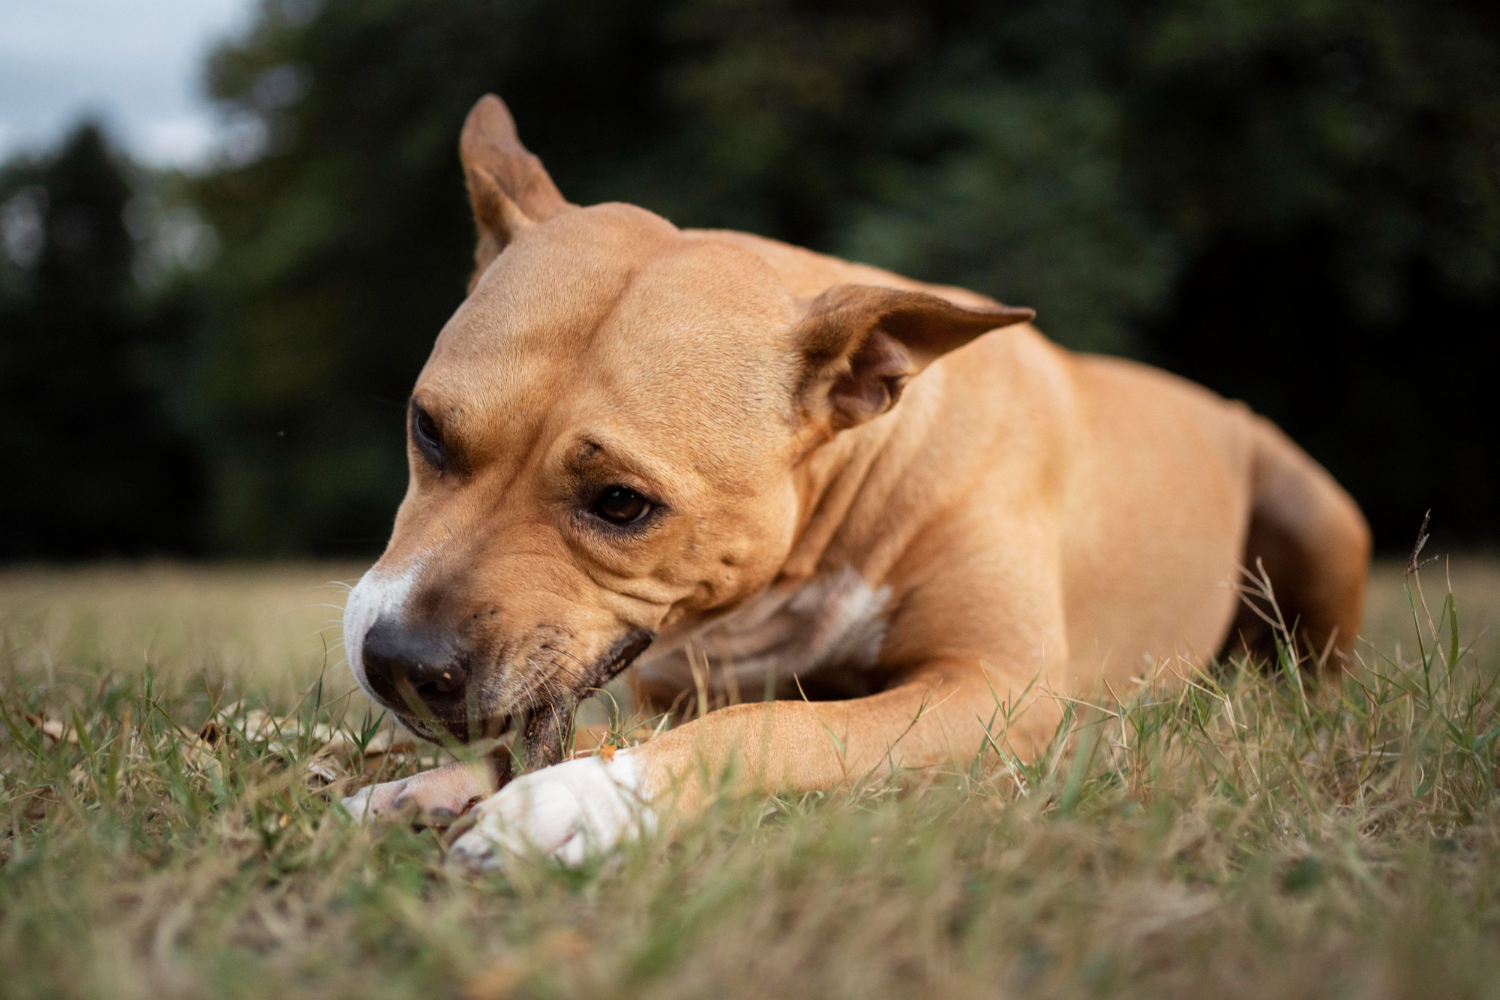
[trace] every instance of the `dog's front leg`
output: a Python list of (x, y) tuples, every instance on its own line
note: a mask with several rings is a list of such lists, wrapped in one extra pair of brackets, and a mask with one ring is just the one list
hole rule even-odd
[(407, 816), (426, 825), (447, 826), (472, 805), (492, 795), (509, 773), (509, 759), (491, 756), (469, 761), (457, 761), (401, 779), (364, 787), (342, 801), (343, 808), (358, 822), (382, 817)]
[[(832, 788), (847, 780), (884, 773), (893, 767), (920, 767), (971, 758), (991, 739), (1027, 758), (1051, 740), (1060, 714), (1055, 701), (1034, 694), (1040, 687), (983, 667), (977, 659), (928, 664), (899, 686), (872, 697), (839, 702), (780, 701), (729, 707), (607, 759), (601, 756), (576, 759), (522, 776), (474, 808), (475, 826), (453, 843), (452, 860), (471, 869), (497, 868), (507, 853), (537, 852), (567, 864), (579, 864), (588, 854), (653, 828), (662, 814), (685, 815), (694, 812), (726, 781), (729, 793), (805, 791)], [(1018, 695), (1030, 687), (1033, 695), (1023, 700)], [(1013, 692), (1018, 703), (1006, 703)]]
[[(356, 821), (409, 816), (426, 826), (446, 827), (472, 806), (490, 796), (511, 778), (511, 760), (508, 748), (500, 747), (487, 756), (468, 761), (454, 762), (404, 778), (364, 787), (341, 800), (344, 808)], [(588, 726), (574, 729), (574, 744), (585, 751), (604, 745), (612, 731), (609, 726)]]

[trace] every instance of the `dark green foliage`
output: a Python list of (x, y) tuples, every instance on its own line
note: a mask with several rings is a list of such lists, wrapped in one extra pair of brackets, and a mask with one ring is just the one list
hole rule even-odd
[(1500, 358), (1494, 334), (1500, 330), (1500, 19), (1492, 5), (1382, 3), (1249, 5), (1237, 18), (1205, 18), (1194, 4), (1165, 20), (1138, 78), (1130, 157), (1149, 205), (1190, 250), (1166, 308), (1143, 323), (1157, 357), (1174, 369), (1251, 403), (1277, 420), (1327, 465), (1361, 501), (1385, 547), (1398, 549), (1430, 506), (1439, 525), (1471, 543), (1496, 539), (1500, 497), (1483, 399)]
[[(265, 125), (269, 154), (241, 169), (226, 169), (202, 182), (198, 199), (223, 237), (214, 290), (219, 303), (206, 401), (217, 417), (215, 526), (222, 546), (239, 551), (371, 551), (382, 543), (406, 476), (402, 436), (404, 400), (439, 327), (462, 298), (474, 239), (456, 159), (457, 128), (472, 102), (487, 89), (503, 90), (540, 149), (568, 136), (576, 151), (555, 156), (558, 178), (575, 197), (587, 197), (591, 187), (579, 177), (584, 161), (648, 148), (631, 134), (651, 65), (634, 11), (610, 3), (550, 5), (463, 2), (447, 4), (336, 4), (304, 26), (270, 6), (251, 39), (214, 60), (213, 89)], [(567, 94), (550, 94), (552, 81), (563, 81)]]
[[(269, 3), (254, 34), (216, 57), (214, 92), (266, 127), (266, 156), (206, 180), (199, 196), (225, 240), (216, 286), (223, 302), (208, 398), (224, 429), (216, 449), (219, 543), (233, 549), (367, 549), (382, 537), (403, 480), (400, 405), (438, 328), (461, 297), (471, 236), (454, 151), (458, 123), (479, 93), (498, 91), (570, 199), (637, 201), (684, 225), (746, 228), (1038, 307), (1042, 328), (1067, 345), (1142, 355), (1242, 397), (1281, 421), (1354, 488), (1387, 545), (1404, 543), (1424, 508), (1472, 542), (1492, 536), (1500, 493), (1483, 451), (1476, 397), (1493, 363), (1499, 282), (1500, 32), (1488, 8), (1460, 3), (1074, 0), (1009, 4), (744, 0), (564, 4), (334, 0), (317, 9)], [(1410, 474), (1419, 452), (1445, 468), (1437, 479)]]
[(0, 175), (0, 202), (5, 202), (7, 251), (0, 289), (0, 440), (4, 447), (4, 488), (0, 490), (0, 558), (70, 557), (191, 550), (197, 544), (203, 477), (193, 444), (175, 428), (162, 404), (174, 387), (161, 383), (172, 352), (189, 333), (193, 317), (184, 300), (167, 297), (149, 303), (141, 300), (131, 273), (137, 249), (124, 221), (131, 190), (123, 169), (96, 126), (83, 125), (45, 162), (15, 164)]
[(1495, 541), (1500, 492), (1482, 407), (1500, 330), (1500, 17), (1490, 5), (1458, 0), (1026, 0), (1008, 3), (817, 0), (444, 0), (266, 0), (254, 28), (213, 57), (210, 84), (234, 124), (228, 159), (192, 185), (192, 198), (219, 234), (220, 256), (200, 291), (211, 306), (186, 401), (209, 472), (209, 541), (219, 552), (371, 552), (382, 543), (403, 487), (402, 405), (436, 333), (462, 297), (473, 239), (455, 154), (458, 125), (480, 93), (500, 92), (569, 199), (636, 201), (682, 225), (744, 228), (1037, 307), (1041, 329), (1067, 346), (1137, 355), (1242, 398), (1280, 422), (1353, 489), (1386, 548), (1404, 547), (1425, 508), (1461, 543)]

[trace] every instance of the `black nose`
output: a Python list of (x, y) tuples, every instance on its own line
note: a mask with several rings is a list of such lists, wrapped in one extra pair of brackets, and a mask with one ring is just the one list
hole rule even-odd
[(405, 626), (393, 618), (382, 616), (373, 624), (364, 637), (361, 653), (366, 678), (372, 690), (383, 703), (402, 712), (418, 711), (410, 702), (413, 694), (441, 718), (462, 711), (465, 699), (467, 675), (456, 645), (433, 631)]

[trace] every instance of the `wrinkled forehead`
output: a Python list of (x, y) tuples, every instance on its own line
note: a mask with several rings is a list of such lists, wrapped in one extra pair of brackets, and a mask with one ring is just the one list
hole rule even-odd
[(625, 291), (639, 262), (655, 256), (674, 233), (670, 225), (647, 213), (614, 206), (599, 206), (565, 214), (517, 238), (493, 263), (442, 330), (418, 382), (419, 388), (463, 397), (470, 405), (480, 405), (492, 392), (506, 393), (528, 377), (532, 366), (579, 354), (591, 330), (596, 328)]
[(418, 394), (440, 396), (472, 419), (503, 412), (511, 420), (565, 412), (587, 403), (626, 408), (632, 419), (649, 424), (716, 417), (744, 420), (747, 408), (765, 410), (764, 416), (787, 415), (794, 376), (783, 341), (793, 319), (793, 299), (758, 257), (712, 235), (684, 234), (652, 214), (631, 207), (607, 205), (566, 213), (518, 239), (495, 262), (441, 334), (418, 384)]

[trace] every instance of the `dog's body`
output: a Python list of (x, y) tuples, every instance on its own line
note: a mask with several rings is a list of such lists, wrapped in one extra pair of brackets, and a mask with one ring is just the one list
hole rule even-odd
[[(388, 551), (351, 597), (345, 625), (352, 667), (370, 691), (430, 736), (438, 726), (470, 739), (525, 713), (531, 755), (556, 760), (570, 704), (638, 656), (637, 692), (662, 707), (705, 693), (738, 702), (621, 753), (555, 764), (520, 778), (479, 805), (477, 824), (454, 849), (479, 866), (529, 845), (570, 861), (631, 831), (666, 799), (692, 809), (704, 776), (734, 771), (743, 786), (773, 790), (829, 788), (850, 775), (973, 757), (991, 739), (1025, 757), (1052, 739), (1063, 695), (1123, 694), (1144, 673), (1195, 671), (1223, 648), (1236, 624), (1238, 567), (1263, 560), (1285, 611), (1299, 620), (1309, 645), (1336, 669), (1357, 633), (1370, 539), (1357, 507), (1329, 476), (1266, 421), (1193, 385), (1140, 365), (1062, 351), (1025, 323), (1030, 312), (740, 233), (681, 231), (640, 208), (568, 206), (518, 140), (502, 104), (486, 97), (466, 122), (462, 151), (481, 236), (472, 293), (441, 336), (413, 397), (413, 480)], [(455, 804), (489, 791), (472, 767), (412, 779), (411, 792)]]

